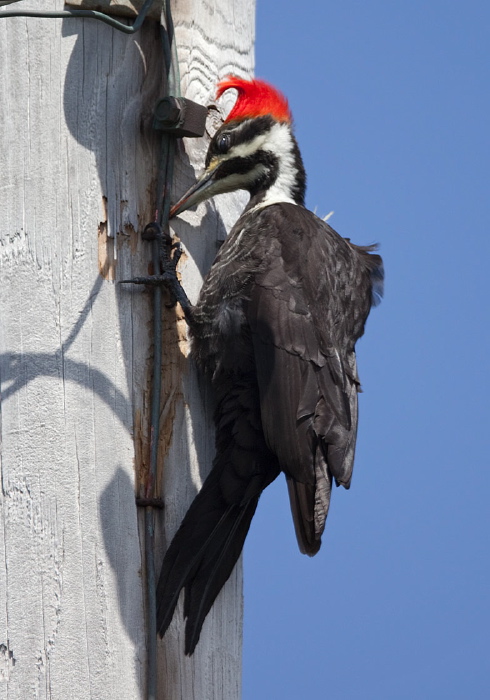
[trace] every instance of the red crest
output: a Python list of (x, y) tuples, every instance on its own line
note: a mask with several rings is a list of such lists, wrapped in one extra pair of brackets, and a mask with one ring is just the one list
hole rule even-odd
[(280, 122), (292, 122), (292, 117), (287, 100), (281, 92), (263, 80), (247, 80), (234, 76), (229, 76), (218, 83), (217, 94), (217, 99), (227, 90), (232, 88), (238, 90), (238, 97), (236, 102), (225, 122), (268, 115)]

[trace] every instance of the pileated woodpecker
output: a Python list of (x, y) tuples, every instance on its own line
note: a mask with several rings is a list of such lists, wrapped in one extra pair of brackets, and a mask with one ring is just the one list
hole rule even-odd
[(300, 551), (311, 556), (318, 552), (329, 506), (332, 481), (350, 488), (357, 429), (357, 395), (359, 388), (354, 345), (363, 332), (370, 306), (381, 297), (383, 276), (382, 259), (368, 247), (360, 247), (343, 238), (304, 206), (305, 171), (292, 128), (291, 114), (285, 97), (266, 82), (229, 77), (218, 85), (217, 97), (232, 87), (239, 95), (231, 113), (212, 139), (207, 155), (204, 174), (170, 211), (172, 216), (216, 194), (242, 189), (250, 192), (250, 201), (222, 247), (203, 284), (197, 305), (185, 309), (192, 339), (192, 354), (198, 366), (212, 381), (215, 400), (216, 454), (211, 472), (190, 507), (165, 556), (157, 589), (157, 628), (162, 637), (170, 622), (181, 590), (185, 588), (186, 654), (193, 654), (205, 618), (240, 554), (261, 493), (283, 471), (286, 477), (293, 519)]

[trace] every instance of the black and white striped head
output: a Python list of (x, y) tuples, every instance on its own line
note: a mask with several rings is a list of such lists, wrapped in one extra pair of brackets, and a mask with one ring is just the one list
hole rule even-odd
[(231, 76), (218, 85), (217, 97), (230, 88), (238, 90), (238, 99), (228, 117), (211, 141), (206, 158), (204, 173), (190, 190), (172, 207), (169, 215), (173, 216), (215, 195), (242, 189), (248, 191), (258, 205), (284, 201), (304, 205), (306, 178), (300, 153), (292, 131), (292, 120), (287, 101), (281, 93), (263, 81), (256, 80), (248, 81)]

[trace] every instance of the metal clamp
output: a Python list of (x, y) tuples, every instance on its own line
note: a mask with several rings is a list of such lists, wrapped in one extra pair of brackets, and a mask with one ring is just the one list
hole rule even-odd
[(166, 96), (157, 103), (154, 114), (153, 126), (156, 130), (160, 130), (168, 133), (176, 137), (199, 137), (204, 135), (207, 115), (207, 108), (186, 98), (180, 97)]

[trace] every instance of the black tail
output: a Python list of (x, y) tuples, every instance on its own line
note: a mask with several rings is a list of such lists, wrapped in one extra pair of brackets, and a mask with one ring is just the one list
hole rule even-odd
[(181, 591), (185, 587), (184, 615), (186, 619), (185, 653), (191, 656), (199, 639), (204, 620), (219, 592), (229, 577), (239, 557), (257, 505), (260, 493), (238, 503), (227, 502), (222, 493), (219, 470), (215, 468), (210, 473), (201, 490), (192, 503), (164, 558), (157, 588), (157, 630), (162, 638), (170, 623)]

